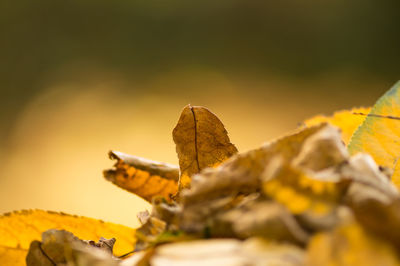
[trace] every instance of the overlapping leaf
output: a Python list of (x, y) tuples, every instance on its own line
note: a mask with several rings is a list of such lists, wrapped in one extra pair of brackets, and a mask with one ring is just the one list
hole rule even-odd
[(118, 160), (114, 169), (104, 171), (105, 178), (114, 184), (124, 189), (137, 195), (150, 202), (153, 197), (160, 196), (169, 199), (178, 192), (178, 188), (179, 170), (177, 166), (158, 162), (130, 155), (115, 151), (110, 151), (110, 158)]
[(350, 110), (343, 110), (335, 112), (332, 116), (318, 115), (307, 120), (303, 122), (307, 126), (311, 126), (316, 125), (322, 123), (328, 123), (341, 129), (342, 136), (342, 140), (344, 141), (346, 145), (349, 143), (351, 137), (358, 127), (361, 125), (365, 118), (364, 116), (359, 113), (368, 114), (371, 108), (359, 107), (361, 108), (354, 108)]
[(400, 157), (399, 153), (400, 149), (400, 120), (392, 119), (386, 117), (400, 117), (400, 82), (398, 82), (376, 102), (369, 114), (361, 125), (356, 131), (352, 137), (348, 147), (351, 154), (354, 154), (358, 152), (365, 152), (370, 154), (378, 164), (394, 170), (392, 180), (399, 188), (400, 184), (400, 172), (397, 163)]
[[(48, 212), (40, 210), (27, 210), (23, 211), (10, 213), (0, 216), (0, 249), (2, 253), (1, 259), (2, 265), (25, 265), (25, 256), (29, 248), (30, 243), (34, 240), (40, 240), (42, 232), (51, 229), (63, 229), (72, 232), (81, 239), (93, 240), (97, 240), (101, 237), (110, 238), (116, 238), (117, 242), (115, 246), (115, 254), (120, 255), (124, 254), (132, 250), (135, 242), (134, 235), (136, 230), (124, 226), (84, 217), (74, 216), (66, 214), (53, 212)], [(16, 263), (11, 264), (12, 260)]]

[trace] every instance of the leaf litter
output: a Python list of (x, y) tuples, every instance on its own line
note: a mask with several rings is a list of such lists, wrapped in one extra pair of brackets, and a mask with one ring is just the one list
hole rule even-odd
[[(101, 238), (97, 242), (90, 240), (83, 241), (64, 230), (47, 230), (42, 235), (42, 239), (31, 242), (27, 258), (27, 265), (117, 265), (121, 266), (142, 265), (353, 265), (400, 265), (400, 196), (397, 188), (391, 180), (391, 175), (396, 169), (375, 164), (373, 152), (349, 154), (346, 146), (350, 136), (365, 119), (354, 119), (352, 111), (343, 111), (331, 117), (320, 116), (306, 121), (302, 126), (293, 132), (269, 142), (256, 149), (243, 153), (237, 153), (236, 147), (232, 144), (222, 123), (212, 112), (202, 106), (185, 106), (173, 132), (173, 136), (179, 160), (179, 167), (112, 151), (109, 156), (117, 161), (114, 168), (104, 171), (105, 178), (116, 185), (133, 193), (152, 203), (152, 212), (140, 212), (138, 216), (141, 226), (134, 231), (133, 249), (124, 256), (113, 254), (113, 245), (120, 240)], [(367, 112), (372, 109), (359, 109)]]

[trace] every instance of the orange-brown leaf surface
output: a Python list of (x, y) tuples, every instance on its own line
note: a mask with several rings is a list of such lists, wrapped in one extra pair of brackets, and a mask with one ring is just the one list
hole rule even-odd
[(31, 242), (35, 240), (40, 240), (42, 232), (51, 229), (63, 229), (71, 232), (75, 235), (82, 239), (93, 240), (98, 240), (100, 237), (111, 238), (115, 237), (117, 240), (114, 249), (116, 255), (121, 255), (133, 250), (135, 240), (134, 238), (135, 230), (128, 227), (90, 218), (70, 215), (62, 213), (53, 212), (38, 210), (25, 210), (21, 211), (9, 213), (0, 216), (0, 265), (25, 265), (25, 257)]
[(368, 114), (371, 108), (359, 107), (361, 108), (354, 108), (350, 110), (343, 110), (335, 112), (332, 116), (318, 115), (309, 119), (304, 122), (306, 126), (311, 126), (322, 123), (328, 123), (340, 128), (342, 132), (342, 139), (346, 145), (349, 143), (351, 137), (355, 131), (361, 124), (364, 120), (365, 116), (353, 114), (356, 113), (361, 113)]
[(181, 188), (190, 187), (190, 177), (194, 174), (198, 173), (203, 169), (209, 167), (215, 167), (226, 160), (237, 152), (236, 147), (231, 143), (226, 130), (221, 122), (216, 115), (204, 107), (187, 105), (183, 110), (176, 126), (173, 131), (173, 138), (176, 145), (176, 150), (178, 155), (180, 168), (180, 179), (179, 184)]
[(150, 202), (154, 196), (161, 196), (167, 199), (176, 194), (178, 189), (179, 170), (177, 166), (159, 162), (153, 161), (135, 156), (129, 155), (115, 151), (110, 151), (110, 158), (118, 160), (114, 169), (104, 171), (105, 178), (114, 184), (124, 189), (137, 195)]

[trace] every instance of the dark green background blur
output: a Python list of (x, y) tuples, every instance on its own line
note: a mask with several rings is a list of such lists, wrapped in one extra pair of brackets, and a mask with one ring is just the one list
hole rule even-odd
[[(188, 103), (205, 105), (216, 111), (226, 125), (234, 142), (244, 149), (254, 148), (257, 144), (296, 126), (296, 123), (316, 113), (329, 113), (337, 109), (370, 104), (400, 78), (400, 1), (345, 0), (263, 1), (246, 0), (160, 1), (147, 0), (131, 1), (62, 1), (46, 0), (36, 1), (20, 0), (0, 2), (0, 99), (0, 158), (3, 164), (0, 184), (3, 196), (0, 211), (8, 211), (18, 208), (42, 208), (59, 209), (129, 223), (131, 216), (119, 219), (116, 212), (109, 215), (92, 212), (91, 197), (112, 187), (107, 183), (104, 189), (80, 190), (76, 188), (83, 179), (90, 177), (105, 183), (101, 178), (101, 170), (112, 165), (105, 157), (107, 150), (116, 147), (124, 151), (176, 163), (173, 144), (170, 138), (170, 133), (182, 107)], [(48, 192), (67, 185), (59, 185), (66, 180), (72, 183), (64, 194)], [(109, 204), (109, 212), (114, 209), (115, 203)], [(93, 172), (82, 174), (83, 169), (89, 169)]]

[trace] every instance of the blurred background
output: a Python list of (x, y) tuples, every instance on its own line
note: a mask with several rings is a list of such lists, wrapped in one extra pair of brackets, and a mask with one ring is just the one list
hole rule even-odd
[(137, 225), (136, 213), (151, 206), (139, 198), (114, 186), (103, 179), (102, 170), (111, 167), (114, 163), (107, 158), (107, 152), (112, 149), (152, 159), (177, 164), (177, 159), (171, 133), (182, 108), (189, 103), (208, 107), (220, 117), (240, 152), (255, 148), (264, 142), (296, 127), (304, 119), (320, 113), (329, 114), (338, 109), (370, 105), (399, 79), (400, 45), (399, 19), (400, 1), (344, 0), (317, 1), (313, 0), (269, 1), (241, 0), (163, 1), (159, 0), (115, 1), (96, 0), (64, 1), (45, 0), (37, 1), (0, 1), (0, 167), (0, 212), (34, 208), (78, 214), (133, 226)]

